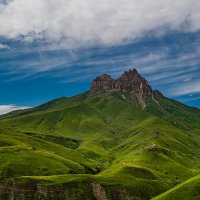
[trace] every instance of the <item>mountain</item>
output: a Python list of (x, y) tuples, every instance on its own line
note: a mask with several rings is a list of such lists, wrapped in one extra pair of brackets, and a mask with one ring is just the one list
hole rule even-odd
[[(125, 200), (136, 199), (140, 200), (161, 199), (200, 199), (200, 181), (199, 177), (200, 171), (200, 109), (192, 108), (165, 97), (158, 90), (153, 90), (147, 81), (134, 69), (124, 72), (122, 76), (115, 80), (110, 76), (105, 74), (94, 79), (88, 92), (69, 98), (63, 97), (31, 109), (15, 111), (0, 117), (0, 187), (0, 199), (5, 200), (9, 199), (26, 200), (32, 199), (79, 200), (93, 199), (102, 200)], [(184, 189), (184, 196), (180, 195)]]

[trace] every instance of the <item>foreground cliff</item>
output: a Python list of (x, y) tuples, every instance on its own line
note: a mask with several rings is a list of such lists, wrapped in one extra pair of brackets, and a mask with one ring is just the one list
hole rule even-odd
[(61, 186), (52, 185), (48, 186), (40, 185), (34, 181), (27, 184), (22, 184), (18, 185), (14, 182), (6, 183), (5, 185), (1, 185), (0, 192), (0, 199), (3, 200), (11, 199), (22, 200), (26, 199), (31, 200), (63, 200), (65, 199), (70, 200), (74, 200), (78, 199), (85, 200), (91, 199), (92, 200), (129, 200), (133, 199), (131, 194), (124, 188), (120, 188), (120, 186), (114, 186), (116, 187), (110, 186), (103, 186), (96, 182), (89, 181), (75, 182), (65, 184)]
[[(78, 200), (82, 199), (113, 200), (134, 199), (147, 200), (155, 197), (171, 189), (177, 187), (189, 179), (200, 174), (200, 110), (186, 106), (176, 101), (164, 97), (160, 92), (153, 90), (147, 81), (135, 70), (129, 70), (117, 79), (113, 79), (108, 75), (102, 75), (92, 81), (90, 91), (70, 98), (60, 98), (37, 107), (21, 111), (16, 111), (0, 117), (0, 199), (5, 200), (19, 199), (28, 200), (50, 199), (55, 200)], [(188, 195), (193, 199), (200, 194), (195, 190), (188, 190)]]

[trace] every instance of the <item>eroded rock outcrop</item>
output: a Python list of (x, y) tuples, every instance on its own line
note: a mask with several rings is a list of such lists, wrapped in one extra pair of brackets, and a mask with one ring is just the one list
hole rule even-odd
[(108, 91), (112, 89), (113, 84), (114, 80), (111, 78), (112, 77), (106, 74), (105, 74), (103, 75), (102, 75), (93, 80), (90, 90), (90, 92), (94, 92), (99, 90)]
[(148, 83), (144, 78), (139, 75), (136, 69), (132, 69), (134, 70), (125, 71), (123, 75), (116, 80), (114, 82), (113, 87), (114, 89), (118, 89), (124, 91), (139, 94), (152, 94), (153, 91)]
[(16, 184), (13, 180), (6, 183), (0, 183), (0, 199), (3, 200), (89, 200), (87, 199), (94, 200), (132, 200), (134, 199), (125, 188), (115, 187), (109, 187), (103, 186), (99, 183), (95, 182), (79, 182), (75, 183), (75, 182), (65, 184), (56, 186), (56, 185), (49, 186), (41, 185), (35, 181), (25, 184)]
[(154, 91), (146, 80), (138, 73), (136, 69), (131, 69), (133, 70), (125, 71), (122, 75), (122, 76), (117, 79), (112, 79), (112, 77), (106, 74), (105, 74), (94, 79), (91, 85), (90, 92), (91, 93), (93, 94), (100, 91), (110, 93), (117, 91), (121, 91), (123, 93), (121, 98), (126, 99), (125, 94), (128, 94), (133, 97), (137, 99), (138, 104), (144, 109), (146, 106), (146, 104), (144, 96), (147, 95), (151, 96), (154, 93), (158, 93), (158, 91)]
[(111, 92), (115, 90), (119, 90), (132, 93), (139, 94), (151, 94), (154, 92), (153, 91), (147, 81), (139, 74), (138, 73), (136, 69), (132, 69), (134, 70), (125, 71), (123, 75), (114, 81), (109, 75), (105, 74), (94, 79), (91, 85), (90, 91), (91, 93), (97, 91), (101, 90), (102, 91), (106, 91)]

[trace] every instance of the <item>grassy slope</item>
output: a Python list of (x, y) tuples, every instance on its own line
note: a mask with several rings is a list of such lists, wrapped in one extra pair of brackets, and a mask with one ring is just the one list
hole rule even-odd
[(186, 200), (190, 199), (195, 200), (199, 200), (200, 198), (200, 175), (193, 177), (179, 185), (162, 194), (155, 198), (152, 199), (154, 200)]
[(200, 126), (198, 122), (200, 121), (200, 111), (196, 109), (187, 107), (179, 103), (156, 95), (153, 100), (148, 98), (148, 104), (147, 111), (143, 111), (134, 104), (129, 101), (128, 96), (126, 101), (121, 98), (121, 94), (108, 95), (102, 94), (95, 97), (85, 94), (71, 98), (61, 98), (38, 107), (24, 111), (18, 111), (5, 115), (0, 118), (0, 167), (1, 179), (6, 179), (11, 177), (32, 176), (33, 179), (42, 180), (47, 183), (58, 184), (76, 179), (81, 180), (87, 177), (98, 181), (105, 185), (121, 185), (127, 188), (137, 196), (141, 197), (144, 196), (149, 199), (198, 174), (200, 170)]

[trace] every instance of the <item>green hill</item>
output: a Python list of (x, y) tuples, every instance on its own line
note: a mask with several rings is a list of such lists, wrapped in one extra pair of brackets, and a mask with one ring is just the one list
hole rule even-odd
[[(115, 199), (150, 199), (157, 196), (166, 191), (173, 195), (174, 186), (181, 194), (182, 182), (188, 196), (195, 200), (197, 199), (190, 188), (190, 182), (183, 182), (200, 174), (200, 110), (188, 107), (178, 102), (168, 99), (157, 91), (153, 91), (145, 80), (134, 71), (130, 71), (115, 82), (106, 77), (94, 80), (90, 91), (74, 97), (57, 99), (37, 107), (21, 111), (16, 111), (0, 117), (0, 178), (1, 182), (0, 193), (0, 199), (9, 199), (14, 198), (19, 199), (56, 199), (60, 200), (67, 199)], [(130, 85), (134, 87), (130, 91)], [(195, 194), (200, 196), (200, 192)]]
[(189, 200), (187, 199), (199, 200), (200, 198), (199, 187), (200, 189), (200, 175), (193, 177), (179, 185), (162, 194), (155, 198), (153, 199), (156, 200)]

